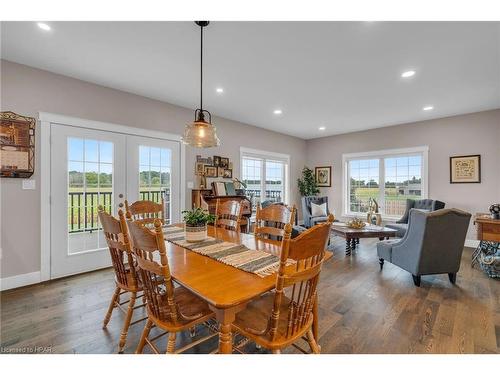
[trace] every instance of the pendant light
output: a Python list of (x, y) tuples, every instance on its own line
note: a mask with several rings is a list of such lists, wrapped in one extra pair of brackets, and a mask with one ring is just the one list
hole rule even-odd
[(182, 139), (183, 143), (194, 147), (203, 148), (215, 147), (220, 145), (220, 141), (216, 133), (216, 127), (211, 122), (211, 113), (203, 109), (203, 28), (209, 24), (209, 21), (196, 21), (195, 23), (200, 27), (201, 33), (200, 69), (200, 107), (195, 110), (194, 122), (186, 125)]

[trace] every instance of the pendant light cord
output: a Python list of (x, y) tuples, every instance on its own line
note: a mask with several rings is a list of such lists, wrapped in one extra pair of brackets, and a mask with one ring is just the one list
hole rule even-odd
[(201, 40), (200, 47), (201, 45), (200, 52), (200, 110), (203, 111), (203, 26), (199, 26), (201, 27)]

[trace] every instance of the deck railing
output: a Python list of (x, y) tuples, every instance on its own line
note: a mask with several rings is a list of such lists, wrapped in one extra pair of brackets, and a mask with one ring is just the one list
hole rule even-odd
[[(87, 232), (98, 230), (98, 206), (102, 205), (107, 213), (111, 213), (113, 205), (113, 192), (85, 192), (81, 191), (77, 192), (68, 192), (68, 233)], [(170, 190), (144, 190), (140, 192), (140, 200), (149, 200), (160, 203), (164, 193), (166, 210), (165, 215), (167, 222), (170, 215), (169, 209), (170, 207)]]

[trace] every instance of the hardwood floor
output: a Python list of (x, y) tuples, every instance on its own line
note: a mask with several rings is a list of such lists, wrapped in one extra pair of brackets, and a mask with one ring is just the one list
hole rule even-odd
[[(334, 256), (324, 267), (319, 287), (319, 330), (322, 353), (500, 353), (500, 281), (487, 278), (481, 271), (470, 267), (471, 249), (465, 249), (456, 285), (449, 283), (447, 275), (423, 276), (421, 288), (415, 288), (410, 274), (387, 262), (380, 273), (375, 247), (376, 240), (362, 239), (357, 251), (350, 259), (344, 256), (345, 241), (336, 237), (333, 242)], [(2, 353), (30, 348), (56, 353), (116, 353), (121, 327), (124, 316), (116, 309), (106, 331), (101, 328), (103, 319), (114, 288), (112, 270), (107, 269), (1, 293), (1, 317), (0, 347)], [(139, 323), (130, 329), (125, 352), (133, 353), (144, 324)], [(200, 347), (191, 349), (191, 353), (208, 353), (217, 348), (217, 337)], [(248, 343), (244, 349), (249, 352), (263, 352)], [(186, 333), (178, 339), (186, 343), (191, 340)], [(297, 353), (293, 347), (284, 352)], [(158, 347), (165, 347), (166, 342), (160, 342)]]

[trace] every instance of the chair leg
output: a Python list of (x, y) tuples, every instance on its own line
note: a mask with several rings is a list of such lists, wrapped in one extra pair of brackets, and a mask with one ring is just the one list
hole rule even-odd
[(420, 287), (421, 283), (421, 276), (419, 275), (412, 275), (415, 286)]
[(379, 260), (380, 270), (382, 271), (384, 264), (384, 260), (383, 258), (379, 258)]
[(279, 349), (274, 349), (273, 351), (272, 349), (272, 354), (281, 354), (281, 350)]
[(456, 273), (448, 273), (449, 279), (452, 284), (455, 284), (456, 282)]
[(134, 310), (134, 307), (137, 293), (135, 292), (131, 292), (130, 300), (128, 306), (128, 308), (125, 320), (123, 325), (119, 343), (119, 353), (123, 353), (124, 348), (126, 341), (127, 336)]
[(170, 354), (174, 353), (175, 349), (176, 339), (176, 333), (174, 332), (170, 332), (168, 337), (167, 348), (167, 353)]
[(316, 339), (315, 339), (311, 329), (307, 332), (307, 338), (313, 354), (320, 354), (321, 350), (320, 346), (317, 344)]
[(109, 306), (106, 314), (104, 320), (102, 328), (105, 329), (110, 320), (115, 304), (116, 301), (119, 296), (121, 289), (118, 287), (116, 287)]
[(142, 354), (144, 346), (145, 346), (146, 340), (148, 338), (150, 330), (151, 330), (153, 323), (150, 319), (148, 319), (144, 328), (137, 348), (135, 352), (137, 354)]

